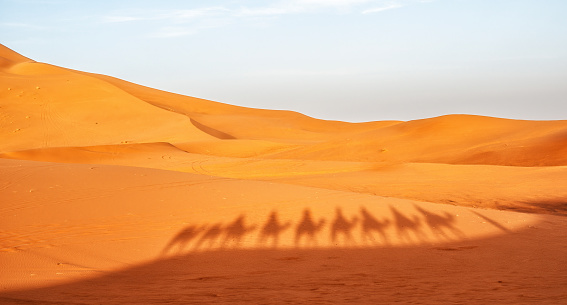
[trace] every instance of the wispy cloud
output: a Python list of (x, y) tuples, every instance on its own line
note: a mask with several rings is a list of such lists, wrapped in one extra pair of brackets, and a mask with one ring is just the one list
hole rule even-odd
[(179, 23), (175, 25), (161, 26), (163, 27), (158, 28), (149, 35), (150, 37), (159, 38), (164, 38), (179, 37), (184, 36), (193, 35), (205, 30), (210, 29), (223, 27), (229, 25), (232, 21), (228, 19), (218, 18), (213, 19), (198, 20), (198, 22), (188, 23)]
[(367, 0), (296, 0), (297, 5), (298, 4), (308, 5), (327, 6), (350, 6), (363, 4), (372, 2), (376, 2), (377, 1)]
[(160, 37), (164, 38), (175, 37), (185, 36), (194, 34), (198, 31), (197, 30), (186, 27), (182, 27), (168, 26), (160, 29), (156, 32), (151, 35), (153, 37)]
[(48, 27), (30, 24), (26, 23), (12, 22), (3, 22), (5, 23), (0, 23), (0, 26), (3, 27), (17, 28), (31, 30), (44, 30), (48, 29)]
[(231, 11), (229, 9), (222, 7), (204, 7), (206, 8), (169, 10), (156, 10), (138, 11), (114, 13), (103, 17), (101, 21), (110, 23), (117, 22), (147, 21), (163, 20), (178, 23), (214, 15), (225, 14)]
[(293, 6), (283, 6), (281, 7), (270, 7), (250, 8), (244, 7), (246, 8), (241, 8), (237, 10), (233, 11), (233, 16), (238, 17), (245, 17), (268, 16), (273, 16), (291, 14), (296, 13), (300, 13), (303, 11), (301, 7)]
[(110, 15), (108, 16), (104, 16), (103, 18), (103, 22), (110, 23), (114, 23), (129, 22), (134, 21), (149, 20), (146, 18), (130, 16), (114, 15)]
[(154, 22), (155, 26), (151, 33), (147, 33), (150, 37), (159, 38), (165, 38), (178, 37), (192, 35), (206, 29), (221, 27), (231, 23), (233, 11), (224, 7), (217, 6), (213, 7), (209, 7), (190, 9), (162, 10), (137, 10), (116, 12), (102, 17), (102, 23), (122, 23), (145, 22)]
[(63, 4), (66, 2), (62, 0), (13, 0), (10, 2), (17, 2), (27, 4), (51, 4), (49, 5), (58, 4)]
[(395, 9), (403, 7), (404, 6), (400, 3), (395, 3), (384, 6), (370, 8), (362, 11), (362, 14), (366, 14), (377, 13), (382, 12), (388, 10)]
[(109, 23), (121, 23), (151, 21), (158, 22), (158, 31), (153, 33), (152, 37), (176, 37), (190, 35), (205, 29), (229, 25), (247, 18), (270, 17), (282, 17), (286, 15), (327, 13), (334, 10), (338, 13), (352, 13), (371, 14), (404, 7), (416, 3), (430, 2), (435, 0), (284, 0), (270, 5), (246, 6), (217, 6), (187, 9), (161, 10), (138, 10), (114, 12), (102, 18), (102, 22)]
[(227, 8), (223, 7), (206, 7), (204, 8), (194, 9), (178, 10), (170, 11), (166, 13), (162, 14), (161, 18), (171, 20), (175, 22), (183, 22), (189, 20), (193, 20), (199, 18), (205, 17), (214, 16), (224, 15), (231, 12), (231, 10)]
[(247, 76), (262, 77), (295, 77), (299, 76), (312, 77), (319, 77), (324, 76), (328, 77), (341, 76), (350, 76), (358, 74), (365, 72), (363, 71), (353, 69), (349, 70), (341, 69), (296, 69), (290, 68), (288, 69), (260, 70), (248, 72)]

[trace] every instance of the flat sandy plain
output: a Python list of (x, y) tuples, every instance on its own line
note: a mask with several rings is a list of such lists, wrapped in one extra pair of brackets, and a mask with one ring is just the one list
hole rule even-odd
[(453, 115), (410, 121), (382, 121), (359, 123), (318, 120), (295, 112), (245, 108), (161, 91), (103, 75), (91, 74), (36, 62), (0, 45), (0, 304), (395, 304), (567, 304), (567, 121), (526, 121), (467, 115)]

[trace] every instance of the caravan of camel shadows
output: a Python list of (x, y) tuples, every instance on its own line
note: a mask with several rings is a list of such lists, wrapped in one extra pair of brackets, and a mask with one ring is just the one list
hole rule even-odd
[(277, 211), (271, 211), (264, 222), (260, 224), (253, 224), (248, 222), (244, 214), (238, 215), (233, 221), (226, 223), (216, 223), (201, 225), (187, 225), (174, 236), (161, 251), (161, 255), (180, 255), (192, 251), (225, 250), (244, 248), (244, 240), (249, 248), (250, 244), (257, 248), (278, 248), (282, 246), (282, 235), (287, 234), (288, 243), (297, 248), (313, 248), (322, 246), (345, 247), (367, 247), (422, 244), (440, 242), (447, 242), (463, 240), (467, 237), (456, 225), (456, 216), (449, 213), (432, 212), (420, 206), (413, 206), (418, 213), (408, 216), (393, 207), (389, 205), (389, 215), (375, 215), (362, 206), (357, 214), (346, 215), (341, 208), (336, 208), (333, 219), (329, 220), (318, 217), (308, 208), (304, 209), (296, 222), (288, 220), (282, 220)]

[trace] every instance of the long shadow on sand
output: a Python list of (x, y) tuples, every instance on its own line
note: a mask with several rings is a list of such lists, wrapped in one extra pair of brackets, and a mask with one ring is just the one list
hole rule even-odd
[(441, 249), (425, 246), (365, 248), (289, 249), (237, 249), (193, 252), (186, 255), (162, 258), (152, 262), (78, 281), (41, 288), (0, 293), (0, 304), (271, 304), (276, 303), (305, 304), (391, 304), (396, 303), (449, 304), (562, 304), (566, 298), (567, 248), (556, 245), (567, 244), (567, 237), (538, 243), (537, 231), (527, 229), (496, 237), (452, 243)]
[[(419, 213), (406, 215), (393, 207), (389, 206), (390, 213), (374, 215), (365, 207), (361, 207), (358, 214), (345, 215), (341, 208), (336, 208), (334, 217), (327, 227), (328, 220), (321, 218), (316, 219), (310, 209), (305, 209), (296, 222), (292, 219), (281, 220), (277, 211), (273, 210), (261, 226), (254, 224), (248, 224), (246, 214), (241, 214), (228, 223), (198, 224), (189, 225), (181, 229), (162, 249), (161, 255), (181, 254), (192, 251), (206, 251), (224, 249), (239, 249), (244, 247), (269, 248), (277, 248), (281, 246), (281, 236), (293, 227), (295, 230), (286, 235), (286, 248), (291, 241), (295, 247), (310, 248), (326, 245), (331, 245), (339, 247), (362, 247), (406, 245), (415, 245), (434, 242), (446, 242), (463, 240), (467, 237), (458, 227), (456, 216), (446, 212), (432, 212), (423, 207), (414, 205), (414, 209)], [(475, 211), (471, 212), (506, 233), (511, 232), (499, 223)], [(329, 232), (327, 241), (323, 232)]]

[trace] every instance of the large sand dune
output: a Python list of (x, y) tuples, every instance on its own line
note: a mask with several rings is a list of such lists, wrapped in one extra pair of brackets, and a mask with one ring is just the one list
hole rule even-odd
[(525, 121), (466, 115), (453, 115), (406, 122), (394, 121), (352, 123), (314, 119), (295, 112), (246, 108), (165, 92), (106, 76), (76, 71), (33, 61), (0, 44), (0, 304), (94, 304), (221, 303), (259, 304), (282, 303), (380, 303), (559, 304), (567, 299), (567, 157), (567, 121)]

